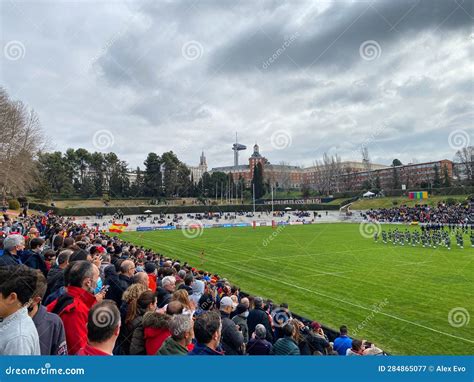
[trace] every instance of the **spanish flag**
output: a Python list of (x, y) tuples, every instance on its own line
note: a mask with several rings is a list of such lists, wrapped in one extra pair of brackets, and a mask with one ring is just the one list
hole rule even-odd
[(127, 226), (127, 224), (123, 224), (113, 223), (109, 228), (109, 232), (120, 233), (122, 233), (125, 229)]

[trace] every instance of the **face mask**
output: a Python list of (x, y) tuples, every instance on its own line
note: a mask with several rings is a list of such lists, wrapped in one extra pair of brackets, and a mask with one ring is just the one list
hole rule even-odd
[(242, 317), (247, 318), (249, 314), (249, 311), (247, 311), (243, 313), (242, 316)]

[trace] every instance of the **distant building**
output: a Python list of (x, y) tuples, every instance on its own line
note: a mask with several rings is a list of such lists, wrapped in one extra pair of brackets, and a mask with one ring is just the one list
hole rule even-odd
[(208, 170), (206, 158), (204, 154), (204, 152), (201, 153), (199, 165), (195, 166), (188, 166), (188, 167), (191, 172), (191, 178), (196, 185), (199, 182), (203, 175)]

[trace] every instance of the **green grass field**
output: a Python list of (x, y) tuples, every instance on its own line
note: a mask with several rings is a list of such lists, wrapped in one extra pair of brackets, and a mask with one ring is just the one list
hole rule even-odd
[[(131, 232), (121, 234), (122, 238), (180, 260), (227, 278), (246, 292), (272, 299), (275, 303), (288, 302), (291, 310), (306, 317), (317, 320), (334, 329), (345, 323), (356, 337), (374, 342), (389, 353), (405, 355), (449, 355), (474, 354), (474, 319), (466, 324), (466, 314), (474, 315), (474, 251), (467, 240), (464, 251), (455, 247), (450, 251), (443, 249), (399, 247), (377, 243), (360, 235), (358, 224), (318, 224), (301, 226), (285, 226), (273, 231), (270, 227), (205, 229), (197, 238), (187, 238), (182, 231)], [(451, 311), (456, 313), (450, 323), (448, 316)]]

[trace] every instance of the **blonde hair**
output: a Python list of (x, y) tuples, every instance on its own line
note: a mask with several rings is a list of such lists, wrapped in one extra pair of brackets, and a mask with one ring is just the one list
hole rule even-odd
[(127, 324), (133, 320), (137, 315), (137, 301), (141, 294), (148, 290), (148, 288), (142, 284), (133, 284), (123, 293), (122, 300), (128, 303), (126, 317), (125, 321)]
[(180, 289), (180, 290), (175, 291), (172, 296), (172, 300), (174, 301), (178, 301), (183, 304), (183, 306), (189, 310), (194, 310), (194, 307), (191, 302), (189, 298), (188, 292), (184, 289)]

